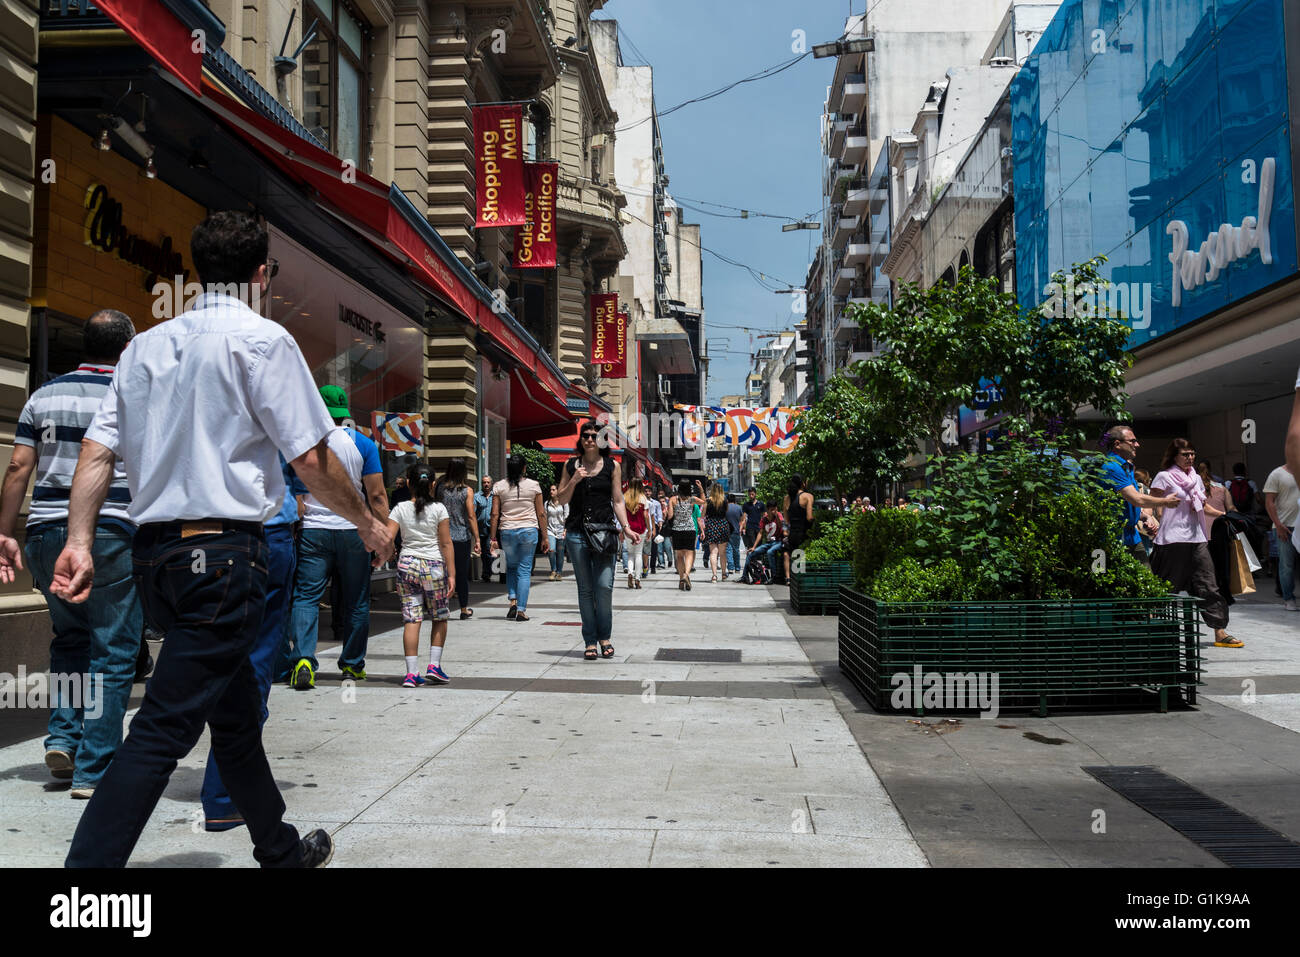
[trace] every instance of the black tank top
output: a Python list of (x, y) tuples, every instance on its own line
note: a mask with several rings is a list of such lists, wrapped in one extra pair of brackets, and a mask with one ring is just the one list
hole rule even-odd
[(805, 536), (808, 528), (808, 521), (805, 508), (799, 501), (799, 495), (792, 500), (788, 520), (788, 529), (790, 537), (798, 539)]
[[(569, 516), (566, 522), (566, 529), (570, 531), (581, 531), (584, 521), (611, 524), (615, 519), (612, 502), (612, 479), (614, 464), (611, 459), (605, 457), (600, 472), (579, 482), (575, 488), (571, 499)], [(570, 458), (566, 466), (566, 475), (571, 476), (575, 473), (579, 458)]]

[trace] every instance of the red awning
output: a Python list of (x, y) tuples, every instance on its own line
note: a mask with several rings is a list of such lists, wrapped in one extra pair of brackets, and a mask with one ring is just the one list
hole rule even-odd
[(468, 320), (496, 342), (536, 378), (554, 399), (554, 407), (569, 417), (564, 401), (569, 387), (500, 316), (493, 312), (453, 271), (393, 204), (389, 188), (365, 173), (345, 165), (342, 160), (226, 96), (209, 80), (204, 80), (203, 103), (243, 137), (248, 144), (288, 176), (315, 189), (321, 206), (335, 209), (347, 223), (390, 256), (405, 263), (408, 269), (462, 312)]
[(95, 0), (95, 7), (114, 21), (133, 39), (178, 78), (196, 95), (201, 95), (202, 61), (202, 44), (198, 43), (189, 28), (159, 0)]
[(533, 377), (527, 374), (520, 367), (511, 372), (510, 416), (507, 436), (513, 440), (536, 441), (563, 436), (575, 443), (573, 421), (563, 401), (556, 398)]

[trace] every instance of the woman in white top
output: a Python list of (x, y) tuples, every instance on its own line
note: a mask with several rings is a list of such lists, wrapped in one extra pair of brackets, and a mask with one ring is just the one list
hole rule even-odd
[(1166, 450), (1159, 473), (1151, 480), (1151, 495), (1176, 497), (1181, 500), (1178, 506), (1159, 509), (1160, 526), (1154, 537), (1155, 550), (1151, 558), (1151, 571), (1171, 582), (1173, 592), (1185, 591), (1202, 600), (1201, 614), (1207, 625), (1214, 630), (1216, 647), (1241, 648), (1244, 644), (1227, 633), (1228, 607), (1218, 587), (1202, 521), (1202, 513), (1215, 518), (1225, 513), (1208, 502), (1202, 478), (1194, 470), (1196, 452), (1188, 439), (1176, 438)]
[[(456, 571), (448, 511), (444, 505), (434, 499), (428, 466), (416, 465), (408, 470), (407, 481), (414, 498), (397, 504), (390, 513), (388, 527), (395, 535), (400, 529), (402, 545), (397, 567), (397, 590), (401, 600), (403, 620), (403, 648), (406, 665), (405, 687), (418, 687), (426, 682), (447, 683), (450, 679), (440, 666), (447, 633), (447, 623), (450, 616), (449, 598), (455, 586)], [(429, 666), (423, 678), (416, 672), (420, 627), (427, 614), (432, 620), (432, 636)]]
[(566, 532), (565, 526), (569, 515), (569, 505), (557, 502), (557, 485), (551, 484), (549, 491), (549, 500), (546, 504), (547, 539), (550, 549), (551, 581), (561, 581), (565, 552), (564, 548)]
[[(522, 622), (529, 621), (526, 611), (535, 553), (541, 530), (546, 525), (541, 488), (538, 482), (525, 476), (526, 460), (516, 454), (507, 460), (507, 478), (494, 485), (492, 501), (491, 534), (493, 551), (503, 551), (506, 561), (506, 573), (510, 606), (505, 617)], [(542, 552), (550, 550), (547, 541), (542, 538)]]

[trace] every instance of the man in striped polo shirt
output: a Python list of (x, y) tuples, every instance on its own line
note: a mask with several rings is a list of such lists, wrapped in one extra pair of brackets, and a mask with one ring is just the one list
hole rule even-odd
[(23, 408), (17, 425), (13, 456), (0, 489), (0, 581), (13, 582), (14, 570), (24, 567), (13, 532), (30, 475), (37, 475), (27, 525), (25, 551), (34, 582), (46, 598), (54, 632), (50, 653), (51, 703), (44, 759), (55, 778), (71, 778), (73, 798), (89, 798), (119, 747), (141, 640), (143, 617), (133, 578), (132, 547), (135, 528), (129, 517), (130, 494), (121, 458), (116, 461), (108, 496), (99, 512), (93, 554), (97, 576), (87, 602), (71, 605), (50, 592), (54, 565), (66, 542), (69, 496), (83, 436), (108, 389), (118, 358), (136, 332), (129, 317), (115, 310), (102, 310), (88, 319), (83, 332), (85, 361), (73, 372), (54, 379), (35, 391)]

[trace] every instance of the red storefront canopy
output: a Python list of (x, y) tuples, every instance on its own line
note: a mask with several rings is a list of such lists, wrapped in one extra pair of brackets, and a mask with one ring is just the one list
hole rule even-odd
[(209, 42), (220, 42), (220, 38), (195, 37), (191, 31), (167, 6), (157, 0), (95, 0), (95, 7), (119, 25), (130, 36), (197, 95), (201, 95), (202, 61), (203, 45)]

